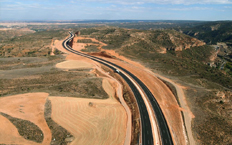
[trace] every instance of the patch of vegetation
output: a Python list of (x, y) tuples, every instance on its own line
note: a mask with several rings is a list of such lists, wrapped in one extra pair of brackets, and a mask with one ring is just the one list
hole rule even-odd
[(182, 29), (183, 33), (184, 33), (193, 37), (195, 37), (201, 40), (203, 40), (208, 44), (215, 44), (218, 42), (225, 42), (231, 44), (232, 42), (232, 34), (231, 36), (232, 28), (232, 22), (230, 21), (226, 21), (222, 22), (218, 21), (219, 22), (208, 22), (195, 27), (187, 28)]
[[(195, 47), (178, 52), (172, 51), (168, 51), (167, 54), (163, 54), (157, 53), (156, 52), (153, 47), (144, 41), (140, 41), (139, 43), (136, 43), (130, 46), (127, 46), (122, 49), (121, 48), (121, 53), (127, 56), (135, 59), (135, 58), (147, 63), (151, 68), (160, 70), (161, 71), (166, 74), (180, 76), (191, 76), (195, 78), (206, 79), (213, 82), (217, 83), (223, 86), (228, 88), (232, 88), (231, 84), (232, 80), (230, 76), (224, 74), (219, 70), (215, 68), (211, 67), (206, 64), (209, 60), (211, 53), (210, 53), (213, 49), (209, 46), (205, 46)], [(146, 53), (149, 51), (151, 53)]]
[[(201, 141), (202, 144), (213, 144), (217, 145), (226, 144), (232, 144), (232, 133), (231, 129), (232, 125), (231, 123), (232, 119), (231, 117), (228, 117), (229, 111), (230, 109), (231, 111), (231, 103), (229, 102), (225, 102), (220, 98), (215, 96), (215, 92), (209, 92), (201, 97), (194, 97), (196, 100), (196, 105), (200, 107), (201, 112), (201, 116), (197, 114), (196, 118), (194, 120), (193, 125), (193, 129), (197, 134), (196, 133), (196, 138)], [(230, 96), (226, 94), (226, 99), (232, 100), (231, 96)]]
[(88, 43), (99, 44), (99, 42), (95, 42), (90, 39), (79, 39), (78, 38), (77, 43)]
[(98, 32), (99, 30), (94, 28), (91, 28), (87, 29), (81, 29), (81, 31), (80, 29), (81, 35), (89, 35), (95, 32)]
[(59, 56), (55, 55), (57, 56), (50, 56), (44, 57), (46, 56), (40, 57), (16, 57), (4, 58), (0, 58), (0, 69), (3, 70), (19, 69), (26, 68), (31, 68), (40, 67), (51, 66), (62, 61), (63, 60), (63, 56)]
[(212, 117), (214, 116), (205, 118), (205, 121), (201, 124), (194, 126), (195, 130), (197, 130), (198, 134), (199, 134), (198, 139), (202, 141), (205, 144), (212, 144), (217, 145), (226, 144), (230, 144), (232, 143), (231, 138), (231, 133), (232, 135), (231, 128), (232, 127), (225, 119), (218, 117)]
[(77, 43), (92, 43), (92, 40), (90, 39), (79, 39), (78, 38)]
[(154, 43), (159, 46), (161, 46), (165, 48), (175, 48), (175, 46), (171, 41), (169, 36), (168, 33), (164, 32), (166, 31), (159, 30), (155, 30), (157, 31), (151, 31), (152, 33), (151, 32), (150, 37), (149, 39)]
[[(19, 94), (31, 92), (36, 92), (40, 91), (44, 92), (44, 91), (52, 94), (52, 88), (51, 90), (50, 88), (52, 87), (70, 82), (72, 80), (83, 78), (89, 76), (84, 72), (70, 72), (60, 71), (56, 69), (52, 69), (48, 72), (37, 74), (39, 77), (32, 78), (26, 79), (28, 78), (22, 79), (0, 79), (0, 96), (9, 95)], [(67, 96), (69, 95), (71, 96), (75, 96), (75, 93), (73, 94), (69, 92), (68, 92), (63, 95)], [(27, 76), (30, 76), (30, 72), (28, 72)], [(54, 93), (57, 95), (58, 93), (53, 92)]]
[(21, 36), (30, 34), (33, 32), (27, 31), (13, 30), (8, 30), (4, 31), (0, 31), (0, 42), (3, 43), (18, 37)]
[(60, 51), (61, 50), (55, 49), (53, 53), (56, 55), (59, 55), (64, 53)]
[(5, 38), (3, 40), (0, 56), (1, 57), (25, 57), (27, 56), (32, 57), (49, 56), (51, 51), (50, 45), (52, 40), (52, 39), (56, 39), (60, 40), (64, 38), (68, 34), (67, 31), (63, 30), (48, 30), (44, 31), (40, 31), (33, 33), (26, 34), (21, 36), (15, 35), (11, 38), (6, 37), (8, 36), (4, 36)]
[[(87, 78), (85, 79), (80, 79), (77, 81), (70, 81), (65, 83), (61, 83), (55, 86), (50, 88), (50, 91), (55, 91), (55, 92), (50, 95), (54, 95), (58, 94), (62, 96), (68, 93), (73, 95), (70, 96), (72, 96), (84, 98), (104, 99), (106, 99), (109, 97), (106, 93), (102, 87), (102, 79), (96, 78), (90, 78), (92, 79)], [(56, 94), (53, 94), (55, 93), (56, 91)]]
[(94, 45), (89, 45), (84, 47), (86, 48), (81, 50), (81, 51), (86, 52), (99, 52), (100, 50), (99, 51), (98, 46)]
[(24, 120), (17, 118), (11, 116), (4, 113), (0, 112), (0, 114), (10, 120), (14, 125), (17, 129), (20, 135), (27, 140), (30, 140), (38, 143), (42, 143), (42, 142), (44, 138), (43, 132), (42, 132), (38, 126), (31, 122), (26, 120)]
[[(16, 74), (21, 78), (17, 78), (12, 79), (8, 78), (0, 79), (0, 96), (19, 94), (31, 92), (37, 92), (41, 91), (50, 93), (51, 95), (68, 96), (73, 97), (94, 98), (105, 99), (109, 97), (103, 89), (101, 79), (95, 78), (92, 74), (86, 73), (90, 70), (82, 70), (68, 71), (63, 71), (56, 69), (51, 69), (50, 67), (48, 71), (44, 70), (47, 67), (43, 67), (40, 72), (34, 71), (30, 72), (31, 68), (26, 71), (22, 71), (17, 73), (27, 73), (25, 74)], [(25, 62), (28, 60), (24, 59), (20, 60), (12, 58), (12, 61), (20, 61)], [(35, 69), (40, 69), (38, 68), (39, 62), (34, 65), (29, 67), (35, 67)], [(57, 56), (51, 56), (51, 59), (56, 61)], [(40, 63), (44, 63), (43, 60), (36, 60), (39, 61), (43, 61)], [(32, 77), (36, 74), (36, 77)], [(23, 66), (30, 65), (27, 64)], [(33, 60), (35, 59), (31, 59), (31, 61)], [(28, 68), (24, 68), (24, 70), (26, 69)], [(23, 78), (20, 76), (24, 76)]]
[(63, 144), (61, 145), (66, 145), (73, 141), (74, 139), (73, 135), (70, 133), (64, 128), (55, 122), (53, 120), (51, 117), (52, 108), (51, 103), (52, 102), (48, 99), (47, 98), (45, 105), (45, 109), (44, 116), (49, 128), (50, 128), (52, 135), (52, 140), (50, 144), (52, 145)]
[(114, 28), (105, 28), (107, 29), (102, 29), (101, 32), (103, 35), (107, 35), (108, 34), (113, 33), (117, 30)]
[(232, 78), (232, 62), (227, 62), (225, 66), (224, 70), (229, 73), (229, 74)]
[(102, 31), (104, 32), (101, 31), (102, 34), (103, 32), (103, 35), (115, 33), (117, 34), (112, 35), (108, 35), (107, 37), (100, 38), (101, 41), (107, 44), (107, 46), (103, 46), (104, 49), (116, 49), (121, 47), (124, 43), (126, 41), (130, 38), (130, 34), (128, 34), (126, 30), (122, 29), (118, 29), (117, 32), (114, 30), (116, 29), (111, 29), (106, 32)]

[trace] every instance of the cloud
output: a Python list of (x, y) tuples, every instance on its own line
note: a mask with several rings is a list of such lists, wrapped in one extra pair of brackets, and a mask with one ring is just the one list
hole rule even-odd
[(178, 8), (167, 8), (167, 10), (178, 11), (186, 11), (199, 10), (211, 10), (214, 8), (208, 7), (180, 7)]
[(130, 6), (129, 7), (127, 6), (118, 7), (114, 5), (112, 5), (108, 7), (97, 7), (97, 9), (101, 11), (102, 13), (102, 11), (111, 12), (121, 12), (119, 13), (126, 12), (144, 12), (145, 9), (148, 9), (144, 7)]
[[(85, 0), (88, 2), (95, 2), (106, 3), (110, 3), (126, 5), (139, 5), (147, 3), (162, 4), (188, 4), (186, 5), (191, 4), (232, 4), (232, 0)], [(72, 2), (75, 1), (81, 1), (79, 0), (71, 0)]]
[(9, 3), (7, 3), (2, 6), (1, 11), (5, 11), (3, 10), (10, 11), (18, 11), (22, 10), (35, 9), (33, 10), (38, 9), (54, 9), (53, 7), (49, 7), (44, 5), (42, 5), (38, 3), (25, 3), (17, 1)]
[(228, 9), (232, 9), (232, 6), (224, 6), (224, 8)]

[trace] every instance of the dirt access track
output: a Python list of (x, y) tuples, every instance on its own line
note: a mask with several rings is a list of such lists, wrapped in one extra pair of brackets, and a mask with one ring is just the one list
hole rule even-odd
[[(194, 117), (194, 116), (188, 107), (181, 108), (178, 104), (178, 103), (175, 97), (169, 88), (159, 79), (155, 76), (161, 76), (159, 75), (154, 73), (150, 71), (150, 70), (139, 63), (130, 60), (118, 54), (113, 50), (108, 50), (100, 48), (101, 51), (105, 51), (108, 55), (109, 56), (113, 56), (114, 59), (107, 57), (102, 57), (101, 52), (99, 53), (92, 53), (92, 55), (95, 55), (116, 64), (126, 69), (131, 72), (144, 82), (145, 84), (151, 91), (157, 100), (164, 114), (170, 129), (174, 143), (175, 144), (177, 145), (194, 144), (194, 141), (192, 137), (192, 134), (187, 132), (191, 132), (191, 118)], [(79, 51), (84, 48), (82, 47), (86, 45), (84, 44), (77, 43), (78, 38), (79, 39), (90, 39), (94, 42), (99, 42), (102, 46), (106, 45), (93, 38), (89, 38), (78, 36), (79, 37), (74, 37), (73, 45), (73, 49)], [(190, 118), (188, 122), (183, 122), (187, 120), (182, 119), (182, 116), (181, 112), (184, 112), (185, 117)], [(61, 51), (68, 53), (62, 46), (56, 47)], [(181, 98), (185, 98), (184, 94), (181, 94)], [(186, 124), (187, 126), (187, 130), (185, 129)], [(187, 104), (185, 101), (185, 106), (187, 106)], [(60, 43), (61, 44), (63, 42), (59, 42), (56, 44)], [(177, 89), (181, 89), (180, 87)], [(168, 79), (165, 80), (168, 81)]]

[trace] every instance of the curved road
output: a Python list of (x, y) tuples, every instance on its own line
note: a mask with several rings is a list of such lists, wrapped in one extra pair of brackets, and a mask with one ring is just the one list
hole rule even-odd
[[(160, 107), (153, 95), (143, 82), (131, 73), (125, 69), (115, 64), (100, 58), (88, 55), (72, 49), (69, 45), (67, 45), (74, 36), (70, 31), (70, 37), (66, 39), (63, 43), (63, 47), (67, 50), (75, 54), (83, 56), (98, 62), (105, 65), (118, 73), (128, 84), (132, 90), (137, 101), (139, 108), (141, 118), (142, 138), (142, 144), (145, 145), (150, 145), (154, 144), (152, 132), (151, 124), (146, 106), (143, 99), (142, 99), (141, 95), (136, 87), (132, 82), (126, 75), (129, 75), (129, 76), (135, 80), (137, 84), (139, 84), (141, 88), (142, 88), (149, 100), (155, 113), (159, 128), (159, 133), (161, 137), (162, 144), (165, 145), (173, 145), (172, 139), (171, 136), (167, 123)], [(125, 76), (125, 74), (119, 71), (116, 71), (118, 68), (127, 73)]]

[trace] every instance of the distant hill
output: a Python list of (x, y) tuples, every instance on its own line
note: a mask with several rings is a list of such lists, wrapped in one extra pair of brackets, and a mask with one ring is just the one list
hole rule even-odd
[(219, 21), (217, 22), (210, 22), (204, 23), (200, 25), (188, 28), (177, 28), (182, 31), (183, 31), (183, 33), (199, 39), (200, 40), (202, 40), (208, 44), (215, 44), (218, 42), (224, 42), (230, 45), (232, 44), (232, 21)]
[[(145, 49), (149, 49), (149, 51), (152, 51), (162, 53), (166, 53), (167, 50), (170, 50), (181, 51), (192, 47), (205, 45), (205, 43), (187, 35), (186, 35), (174, 30), (144, 30), (128, 29), (113, 27), (108, 27), (110, 28), (103, 27), (105, 28), (100, 28), (82, 29), (81, 32), (82, 35), (91, 35), (91, 36), (96, 38), (105, 43), (109, 45), (104, 48), (109, 49), (125, 49), (133, 45), (135, 46), (134, 49), (139, 48)], [(141, 48), (139, 46), (140, 44)]]

